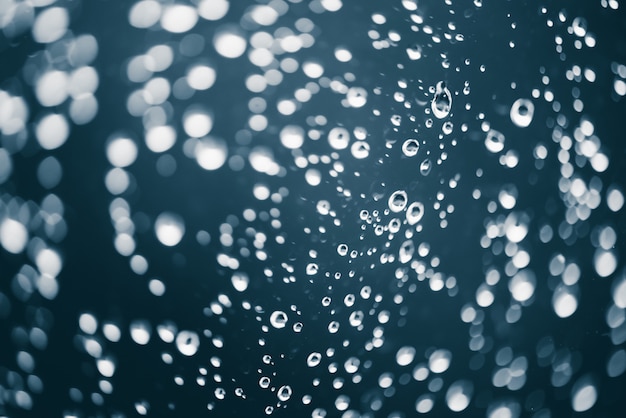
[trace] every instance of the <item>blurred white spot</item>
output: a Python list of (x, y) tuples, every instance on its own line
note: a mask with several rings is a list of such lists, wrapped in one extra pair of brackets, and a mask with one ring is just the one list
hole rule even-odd
[(174, 128), (166, 125), (167, 126), (159, 126), (150, 128), (145, 135), (145, 141), (148, 148), (155, 153), (159, 153), (167, 151), (173, 146), (176, 141), (176, 132)]
[(98, 74), (94, 68), (89, 66), (84, 66), (77, 69), (70, 74), (68, 84), (68, 92), (74, 99), (85, 93), (94, 93), (99, 85), (99, 78)]
[(617, 267), (617, 257), (613, 251), (606, 251), (599, 249), (595, 251), (594, 260), (594, 266), (597, 273), (600, 277), (607, 277), (611, 275)]
[(106, 153), (108, 159), (111, 164), (116, 167), (126, 167), (134, 163), (138, 154), (137, 146), (134, 141), (128, 138), (119, 137), (110, 141), (107, 146)]
[(57, 252), (51, 249), (45, 248), (38, 252), (35, 258), (35, 263), (39, 271), (43, 274), (47, 274), (53, 277), (57, 277), (62, 268), (62, 262), (61, 258)]
[(110, 193), (114, 195), (117, 195), (125, 192), (130, 184), (130, 178), (127, 172), (120, 168), (116, 167), (116, 168), (110, 170), (105, 177), (105, 185)]
[(230, 26), (218, 30), (213, 39), (213, 44), (217, 52), (224, 57), (229, 58), (236, 58), (240, 56), (245, 52), (247, 45), (246, 39), (237, 27)]
[(194, 355), (197, 351), (200, 343), (200, 338), (199, 340), (198, 334), (192, 331), (180, 331), (176, 338), (176, 347), (182, 354), (186, 356), (190, 356)]
[(92, 335), (96, 333), (98, 324), (96, 318), (92, 314), (84, 313), (79, 316), (79, 326), (82, 332)]
[(460, 380), (455, 382), (451, 385), (446, 393), (446, 402), (449, 409), (455, 412), (459, 412), (462, 411), (468, 407), (470, 402), (473, 391), (473, 385), (470, 381)]
[(53, 7), (40, 12), (33, 25), (32, 30), (33, 39), (37, 42), (42, 43), (50, 43), (58, 40), (66, 33), (69, 23), (69, 16), (67, 10), (61, 7)]
[(226, 160), (228, 151), (225, 142), (219, 139), (206, 138), (199, 141), (198, 142), (195, 147), (194, 152), (197, 163), (205, 170), (216, 170), (223, 166)]
[(168, 98), (171, 92), (171, 87), (169, 81), (165, 78), (161, 77), (157, 77), (150, 80), (145, 84), (144, 89), (144, 98), (147, 103), (153, 105), (158, 105), (164, 103)]
[(183, 33), (192, 29), (196, 24), (198, 20), (198, 15), (195, 9), (190, 6), (179, 4), (173, 4), (175, 5), (166, 6), (160, 19), (161, 25), (166, 31), (173, 33)]
[(211, 67), (204, 65), (196, 65), (191, 67), (187, 73), (187, 82), (189, 86), (196, 90), (206, 90), (213, 86), (215, 82), (216, 78), (216, 71)]
[(330, 12), (335, 12), (341, 9), (342, 5), (343, 5), (341, 0), (321, 0), (321, 5), (322, 3), (323, 8)]
[(574, 385), (572, 389), (572, 402), (571, 400), (572, 409), (577, 412), (581, 412), (586, 411), (593, 407), (597, 399), (597, 390), (588, 377), (581, 377)]
[(103, 333), (106, 339), (107, 339), (112, 342), (116, 342), (120, 340), (121, 336), (121, 331), (117, 325), (111, 323), (107, 323), (103, 325)]
[(528, 127), (532, 121), (534, 113), (534, 104), (529, 100), (520, 98), (515, 101), (512, 106), (510, 110), (510, 117), (513, 123), (519, 127)]
[(493, 153), (498, 153), (504, 149), (505, 137), (501, 132), (491, 129), (490, 128), (485, 139), (485, 146), (487, 150)]
[(358, 87), (351, 87), (346, 94), (346, 98), (349, 105), (354, 108), (359, 108), (364, 106), (367, 102), (367, 92), (364, 88)]
[(89, 34), (77, 36), (69, 47), (68, 56), (69, 62), (75, 67), (79, 67), (89, 65), (96, 57), (98, 53), (98, 43), (95, 37)]
[(24, 225), (18, 221), (10, 218), (4, 218), (0, 224), (0, 243), (5, 250), (14, 254), (18, 254), (23, 251), (28, 241), (28, 231)]
[(253, 148), (248, 157), (250, 164), (257, 172), (264, 173), (270, 175), (274, 175), (278, 174), (280, 170), (280, 166), (275, 162), (271, 149), (262, 146), (258, 146)]
[(91, 122), (96, 115), (98, 110), (98, 103), (94, 95), (90, 93), (84, 93), (71, 102), (69, 110), (70, 117), (75, 124), (79, 125), (83, 125)]
[(202, 0), (198, 5), (198, 12), (201, 17), (207, 20), (213, 21), (218, 20), (225, 16), (229, 9), (229, 2), (226, 0)]
[(249, 282), (249, 276), (244, 272), (234, 272), (231, 278), (231, 282), (236, 291), (242, 292), (244, 291), (248, 288)]
[(577, 310), (578, 304), (578, 300), (574, 294), (569, 291), (566, 287), (560, 285), (555, 291), (553, 295), (552, 302), (555, 313), (561, 318), (566, 318), (570, 316)]
[(429, 369), (434, 373), (443, 373), (449, 368), (451, 360), (452, 354), (449, 350), (443, 349), (439, 349), (432, 353), (429, 358)]
[(130, 333), (132, 340), (136, 343), (140, 345), (146, 345), (149, 341), (151, 337), (151, 328), (149, 324), (145, 321), (133, 321), (130, 325)]
[(37, 80), (35, 91), (36, 96), (41, 105), (45, 107), (50, 107), (62, 104), (68, 98), (68, 75), (62, 71), (53, 70), (45, 73)]
[(302, 64), (302, 69), (305, 74), (309, 77), (314, 79), (318, 78), (322, 76), (324, 72), (324, 69), (320, 63), (311, 61), (307, 61)]
[(616, 212), (622, 208), (624, 204), (624, 196), (621, 190), (614, 187), (610, 187), (607, 193), (606, 198), (607, 205), (611, 211)]
[(58, 293), (59, 287), (58, 283), (55, 277), (49, 274), (45, 273), (40, 275), (37, 279), (37, 288), (40, 294), (46, 299), (51, 300), (55, 298)]
[(607, 373), (609, 377), (617, 377), (623, 374), (626, 370), (626, 352), (623, 348), (613, 353), (607, 362)]
[(264, 26), (269, 26), (275, 23), (279, 16), (276, 10), (270, 6), (266, 5), (258, 5), (253, 7), (250, 13), (251, 18), (257, 23)]
[(316, 186), (320, 184), (321, 182), (321, 174), (319, 170), (310, 168), (312, 169), (308, 169), (305, 173), (305, 178), (308, 184), (312, 186)]
[(156, 45), (148, 50), (145, 56), (145, 66), (149, 71), (154, 72), (159, 72), (164, 71), (169, 68), (172, 63), (174, 58), (174, 54), (172, 48), (167, 45)]
[(434, 405), (434, 401), (431, 395), (422, 395), (417, 399), (416, 404), (416, 411), (419, 413), (427, 413), (431, 411)]
[(623, 309), (626, 309), (626, 278), (622, 277), (621, 279), (616, 279), (614, 286), (613, 293), (613, 298), (615, 305)]
[(281, 130), (279, 135), (281, 142), (286, 148), (291, 149), (298, 149), (303, 145), (304, 141), (304, 129), (299, 126), (295, 125), (287, 125)]
[(335, 49), (335, 57), (338, 61), (343, 62), (348, 62), (352, 59), (352, 55), (350, 51), (345, 48), (341, 47)]
[(162, 212), (157, 218), (154, 225), (156, 236), (161, 243), (166, 246), (175, 246), (181, 241), (185, 232), (185, 228), (183, 220), (181, 217), (175, 214), (167, 212)]
[(109, 378), (113, 376), (115, 371), (115, 363), (110, 359), (105, 358), (101, 359), (98, 359), (96, 365), (97, 363), (97, 368), (101, 375), (105, 377)]
[(414, 347), (408, 346), (404, 346), (399, 349), (396, 354), (396, 361), (398, 365), (402, 366), (406, 366), (413, 362), (415, 355), (416, 351)]
[(530, 270), (522, 270), (515, 275), (509, 282), (509, 289), (514, 299), (520, 302), (526, 301), (532, 297), (534, 293), (536, 281), (535, 276)]
[(143, 0), (133, 5), (129, 13), (129, 23), (136, 28), (147, 28), (152, 26), (158, 22), (161, 16), (162, 9), (160, 3), (155, 0)]
[(130, 264), (131, 268), (135, 274), (140, 275), (142, 275), (146, 273), (148, 269), (148, 261), (142, 256), (137, 254), (132, 256), (130, 260)]
[(161, 296), (165, 293), (166, 287), (165, 289), (165, 284), (160, 280), (156, 279), (152, 279), (148, 284), (148, 287), (151, 293), (156, 296)]
[(211, 130), (213, 126), (213, 120), (211, 116), (207, 113), (199, 110), (193, 110), (185, 113), (183, 117), (183, 126), (186, 134), (194, 138), (199, 138), (204, 136), (208, 134)]
[(347, 148), (349, 144), (350, 140), (350, 134), (346, 128), (340, 127), (332, 128), (328, 134), (328, 141), (331, 147), (336, 150), (341, 150)]

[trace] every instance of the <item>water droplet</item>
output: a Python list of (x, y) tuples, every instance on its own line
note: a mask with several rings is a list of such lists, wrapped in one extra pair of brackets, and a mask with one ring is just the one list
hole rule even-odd
[(389, 198), (388, 203), (389, 209), (393, 212), (399, 212), (403, 210), (406, 206), (408, 201), (407, 193), (402, 190), (398, 190), (394, 192)]
[(290, 398), (292, 394), (292, 390), (290, 386), (289, 385), (286, 385), (282, 386), (278, 389), (277, 396), (279, 400), (284, 402), (290, 399)]
[(315, 367), (320, 364), (322, 358), (321, 354), (317, 352), (312, 352), (307, 358), (307, 366), (310, 367)]
[(349, 144), (350, 140), (350, 135), (348, 130), (344, 128), (340, 127), (335, 127), (329, 132), (328, 137), (328, 141), (332, 148), (337, 150), (341, 150), (347, 148)]
[(180, 331), (176, 338), (176, 347), (183, 355), (188, 356), (192, 356), (197, 352), (200, 342), (198, 334), (192, 331)]
[(414, 252), (415, 252), (415, 246), (412, 240), (406, 240), (401, 246), (399, 252), (399, 259), (400, 263), (405, 264), (412, 260)]
[(402, 146), (402, 150), (403, 154), (407, 157), (411, 157), (416, 156), (418, 152), (420, 147), (419, 142), (417, 139), (409, 139), (405, 140)]
[(410, 60), (418, 60), (422, 58), (422, 47), (418, 44), (414, 44), (409, 47), (406, 50), (407, 55)]
[(501, 132), (492, 129), (488, 131), (485, 141), (485, 146), (487, 150), (493, 153), (498, 153), (504, 149), (505, 137)]
[(452, 101), (452, 97), (450, 92), (446, 85), (446, 83), (442, 81), (437, 83), (434, 96), (431, 103), (431, 108), (434, 116), (439, 119), (442, 119), (448, 116), (451, 110)]
[(367, 92), (364, 88), (358, 87), (353, 87), (348, 90), (346, 97), (348, 102), (351, 107), (358, 108), (363, 107), (367, 102)]
[(529, 100), (520, 98), (515, 101), (512, 106), (510, 112), (510, 117), (513, 123), (519, 127), (528, 127), (532, 121), (534, 113), (534, 104)]
[(275, 328), (280, 329), (285, 327), (288, 321), (288, 317), (286, 313), (282, 311), (275, 311), (271, 314), (270, 319), (270, 321), (271, 325)]
[(424, 205), (420, 202), (413, 202), (407, 209), (406, 214), (406, 218), (409, 225), (414, 225), (418, 223), (422, 218), (424, 214)]
[(431, 160), (427, 158), (421, 163), (419, 168), (422, 175), (427, 176), (430, 172), (432, 168), (432, 164)]

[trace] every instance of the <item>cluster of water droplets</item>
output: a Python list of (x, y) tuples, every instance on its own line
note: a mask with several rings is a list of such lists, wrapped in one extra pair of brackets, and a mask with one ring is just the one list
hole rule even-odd
[[(597, 40), (585, 18), (547, 7), (532, 13), (512, 6), (497, 50), (519, 50), (520, 32), (539, 22), (553, 54), (526, 79), (494, 77), (498, 57), (466, 53), (467, 41), (492, 42), (473, 22), (489, 22), (498, 11), (477, 0), (472, 4), (427, 6), (412, 0), (386, 5), (354, 7), (338, 0), (274, 1), (249, 6), (223, 0), (169, 2), (142, 0), (126, 6), (124, 28), (146, 40), (130, 46), (114, 65), (124, 116), (98, 137), (108, 163), (103, 183), (109, 193), (110, 245), (127, 264), (111, 286), (122, 289), (126, 279), (143, 284), (148, 304), (100, 315), (89, 309), (77, 308), (74, 347), (84, 359), (83, 375), (94, 384), (68, 387), (66, 417), (129, 408), (117, 394), (122, 388), (138, 415), (176, 414), (198, 398), (202, 409), (226, 416), (249, 406), (252, 415), (288, 414), (317, 417), (402, 416), (464, 412), (489, 417), (558, 416), (565, 401), (568, 413), (592, 410), (602, 398), (603, 385), (623, 386), (626, 369), (626, 278), (620, 256), (624, 196), (614, 143), (605, 140), (598, 113), (586, 105), (598, 82), (611, 75), (610, 89), (601, 95), (618, 104), (626, 94), (626, 64), (579, 58), (577, 52), (595, 49)], [(49, 0), (0, 2), (0, 26), (6, 38), (15, 39), (28, 31), (35, 42), (47, 47), (26, 59), (22, 78), (30, 97), (16, 89), (0, 89), (0, 242), (3, 252), (21, 257), (7, 295), (0, 293), (0, 317), (9, 318), (16, 303), (26, 304), (35, 293), (54, 300), (64, 260), (58, 248), (65, 238), (64, 202), (50, 191), (60, 183), (63, 169), (53, 153), (38, 163), (37, 179), (47, 193), (40, 202), (20, 198), (14, 183), (22, 149), (34, 139), (41, 150), (56, 151), (69, 139), (75, 126), (89, 124), (98, 114), (97, 88), (104, 73), (93, 63), (100, 41), (89, 35), (72, 36), (69, 11)], [(45, 393), (44, 380), (36, 375), (34, 349), (45, 350), (53, 314), (35, 302), (10, 333), (18, 370), (2, 371), (0, 408), (32, 409), (34, 394)], [(157, 383), (149, 383), (163, 398), (123, 383), (134, 379), (132, 360), (124, 359), (126, 348), (142, 364), (158, 365)], [(593, 349), (582, 345), (583, 333), (601, 330), (600, 368), (594, 366)], [(342, 22), (358, 31), (337, 44)], [(595, 5), (609, 12), (619, 8), (614, 0)], [(200, 397), (177, 397), (181, 388)], [(603, 406), (617, 403), (606, 394)]]

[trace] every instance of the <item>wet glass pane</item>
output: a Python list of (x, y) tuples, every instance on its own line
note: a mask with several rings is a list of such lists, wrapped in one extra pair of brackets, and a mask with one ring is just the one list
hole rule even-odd
[(156, 0), (0, 0), (0, 417), (343, 417), (480, 417), (495, 418), (622, 417), (626, 408), (626, 293), (624, 192), (626, 157), (623, 134), (626, 111), (626, 21), (619, 0), (532, 2), (528, 1)]

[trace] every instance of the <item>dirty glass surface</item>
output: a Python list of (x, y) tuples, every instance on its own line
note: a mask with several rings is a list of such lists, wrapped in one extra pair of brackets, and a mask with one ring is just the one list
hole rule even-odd
[(497, 418), (624, 417), (626, 407), (626, 299), (624, 183), (626, 179), (626, 15), (621, 1), (283, 0), (0, 0), (0, 417), (377, 417), (452, 416)]

